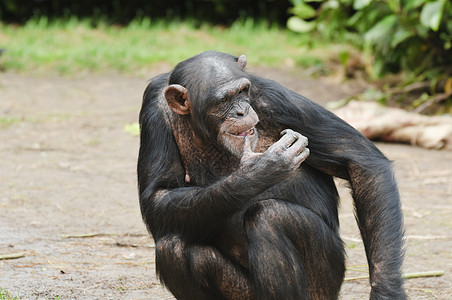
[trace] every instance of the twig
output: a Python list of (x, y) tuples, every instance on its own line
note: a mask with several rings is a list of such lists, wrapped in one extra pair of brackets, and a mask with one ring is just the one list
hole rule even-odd
[[(403, 278), (408, 279), (416, 278), (429, 277), (436, 277), (444, 275), (444, 270), (436, 270), (432, 271), (418, 272), (410, 273), (406, 273), (402, 275)], [(367, 274), (366, 276), (362, 276), (350, 277), (344, 279), (344, 281), (350, 281), (362, 279), (368, 279), (369, 277)]]
[(86, 233), (88, 234), (65, 235), (61, 235), (62, 238), (88, 238), (102, 236), (116, 236), (117, 234), (98, 233)]
[(414, 112), (419, 113), (420, 113), (426, 109), (430, 106), (443, 101), (446, 100), (452, 96), (452, 93), (440, 93), (442, 94), (438, 94), (432, 97), (428, 100), (415, 109)]
[(427, 289), (419, 288), (409, 288), (415, 291), (419, 291), (424, 293), (430, 295), (436, 299), (438, 299), (438, 296), (434, 294), (431, 290)]
[(134, 248), (143, 247), (145, 246), (140, 246), (136, 244), (126, 243), (118, 242), (117, 241), (114, 245), (118, 247), (132, 247)]
[(418, 278), (425, 277), (438, 277), (444, 275), (444, 270), (434, 270), (432, 271), (418, 272), (410, 273), (406, 273), (402, 276), (406, 279)]
[[(429, 236), (417, 235), (407, 235), (404, 237), (408, 240), (451, 240), (452, 238), (452, 236), (435, 236), (427, 235)], [(357, 243), (362, 243), (362, 239), (358, 238), (355, 238), (346, 236), (342, 236), (342, 239), (345, 240)]]
[(413, 235), (408, 235), (407, 234), (406, 239), (411, 240), (451, 240), (452, 238), (452, 236), (431, 236)]
[(55, 269), (60, 271), (63, 275), (65, 272), (61, 269), (63, 268), (60, 268), (57, 266), (52, 262), (50, 260), (45, 254), (44, 256), (49, 264)]
[(365, 276), (348, 277), (343, 280), (346, 281), (350, 281), (364, 279), (369, 279), (369, 276), (367, 275), (363, 275)]
[(430, 82), (425, 81), (423, 82), (416, 82), (402, 88), (395, 88), (390, 91), (393, 94), (399, 94), (408, 93), (420, 90), (428, 90), (426, 89), (430, 88)]
[(18, 252), (20, 253), (6, 254), (0, 254), (0, 260), (16, 259), (20, 258), (25, 257), (25, 252)]

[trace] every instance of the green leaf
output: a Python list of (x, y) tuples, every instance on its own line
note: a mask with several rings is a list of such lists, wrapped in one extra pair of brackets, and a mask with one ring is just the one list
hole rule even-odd
[(291, 13), (302, 19), (308, 19), (314, 17), (316, 14), (316, 12), (314, 8), (304, 3), (301, 3), (297, 5), (290, 10)]
[(308, 22), (301, 19), (299, 17), (293, 16), (294, 17), (290, 17), (287, 22), (287, 27), (292, 31), (301, 33), (308, 32), (314, 29), (315, 27), (315, 23), (313, 22)]
[(430, 96), (426, 93), (422, 93), (421, 96), (412, 102), (413, 106), (416, 107), (420, 106), (421, 104), (429, 100), (430, 98)]
[(388, 5), (388, 6), (392, 11), (392, 12), (396, 13), (400, 11), (400, 1), (398, 0), (387, 0), (385, 1)]
[(347, 51), (343, 51), (339, 53), (339, 57), (340, 61), (343, 66), (346, 66), (350, 56), (350, 53)]
[(354, 0), (353, 4), (353, 8), (356, 10), (359, 10), (369, 5), (373, 0)]
[(375, 60), (371, 68), (371, 76), (374, 78), (378, 78), (382, 76), (385, 72), (385, 66), (384, 59), (380, 57), (381, 58), (375, 58)]
[(423, 25), (430, 28), (434, 31), (438, 31), (441, 20), (442, 19), (444, 3), (445, 5), (446, 1), (447, 0), (437, 0), (437, 1), (426, 3), (423, 8), (421, 12), (420, 20)]
[(379, 22), (373, 26), (370, 30), (366, 32), (365, 36), (364, 36), (366, 41), (369, 42), (377, 41), (383, 38), (389, 34), (392, 30), (397, 21), (397, 16), (395, 15), (388, 15)]
[(330, 0), (322, 4), (322, 8), (326, 10), (331, 9), (338, 9), (340, 6), (340, 4), (338, 0)]
[(405, 40), (413, 35), (412, 32), (403, 28), (399, 28), (395, 33), (391, 41), (391, 47), (394, 48), (396, 47)]
[(358, 11), (347, 20), (346, 21), (346, 25), (349, 26), (355, 27), (359, 21), (360, 21), (363, 16), (363, 11)]
[(425, 3), (425, 0), (405, 0), (405, 5), (404, 3), (403, 9), (406, 11), (412, 9), (418, 8), (419, 7)]

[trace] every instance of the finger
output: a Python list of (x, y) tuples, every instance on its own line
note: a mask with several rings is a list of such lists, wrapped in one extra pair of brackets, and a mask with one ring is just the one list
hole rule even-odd
[[(279, 152), (280, 151), (286, 151), (297, 139), (296, 135), (294, 134), (295, 132), (291, 130), (290, 131), (288, 130), (279, 140), (268, 148), (268, 150), (272, 151), (274, 150)], [(283, 132), (280, 133), (283, 134)]]
[(300, 134), (298, 134), (297, 137), (298, 137), (296, 141), (288, 148), (287, 153), (288, 155), (292, 156), (296, 156), (303, 152), (306, 147), (307, 147), (308, 143), (308, 139)]
[(243, 153), (244, 154), (248, 154), (253, 153), (251, 140), (248, 136), (245, 136), (244, 140)]
[(282, 137), (277, 142), (272, 145), (269, 149), (286, 151), (298, 138), (299, 136), (297, 135), (300, 135), (292, 130), (288, 129), (281, 132)]
[(281, 137), (287, 134), (292, 133), (296, 133), (294, 130), (290, 129), (283, 129), (285, 130), (281, 131), (280, 135)]
[(304, 161), (307, 159), (310, 154), (310, 152), (309, 148), (305, 148), (299, 155), (295, 156), (294, 161), (295, 159), (295, 164), (299, 165)]

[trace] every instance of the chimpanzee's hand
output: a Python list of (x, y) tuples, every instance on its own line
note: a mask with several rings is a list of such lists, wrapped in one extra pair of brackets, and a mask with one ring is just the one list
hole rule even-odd
[(300, 165), (309, 155), (308, 143), (308, 139), (299, 133), (289, 129), (287, 129), (281, 132), (282, 138), (272, 145), (263, 153), (254, 153), (251, 148), (251, 141), (245, 136), (244, 146), (244, 150), (240, 166), (242, 171), (253, 174), (253, 178), (260, 179), (268, 178), (273, 179), (277, 182), (285, 179), (289, 177), (298, 169)]

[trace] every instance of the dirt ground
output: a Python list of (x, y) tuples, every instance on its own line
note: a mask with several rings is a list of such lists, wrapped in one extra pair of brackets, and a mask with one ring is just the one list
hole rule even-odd
[[(147, 235), (139, 213), (136, 183), (136, 163), (139, 139), (125, 132), (124, 126), (136, 121), (146, 80), (167, 68), (143, 77), (131, 77), (116, 75), (92, 75), (68, 77), (41, 77), (8, 73), (0, 73), (0, 121), (8, 118), (15, 122), (7, 126), (4, 121), (0, 123), (0, 255), (23, 254), (21, 258), (0, 260), (0, 288), (21, 299), (171, 299), (171, 295), (160, 285), (155, 275), (153, 240)], [(404, 271), (408, 273), (441, 270), (446, 273), (440, 277), (424, 277), (407, 280), (405, 286), (410, 299), (452, 299), (452, 152), (433, 151), (402, 145), (378, 144), (379, 148), (393, 161), (402, 196), (407, 238), (407, 247)], [(279, 70), (255, 69), (256, 73), (274, 79), (299, 92), (321, 103), (339, 99), (362, 89), (358, 84), (341, 84), (319, 79), (309, 79)], [(353, 215), (351, 199), (344, 183), (338, 182), (342, 200), (340, 220), (342, 233), (347, 246), (349, 277), (366, 275), (366, 260)], [(340, 299), (366, 299), (370, 289), (366, 278), (344, 282)]]

